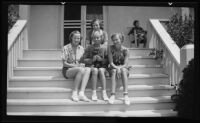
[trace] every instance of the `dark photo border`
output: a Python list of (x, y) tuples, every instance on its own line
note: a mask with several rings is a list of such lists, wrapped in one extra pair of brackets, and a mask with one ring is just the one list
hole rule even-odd
[(199, 63), (200, 59), (199, 58), (199, 44), (200, 40), (199, 35), (200, 34), (199, 29), (200, 18), (199, 14), (199, 10), (200, 4), (197, 2), (190, 2), (192, 1), (184, 2), (171, 2), (158, 2), (145, 2), (137, 1), (133, 2), (127, 1), (122, 1), (122, 0), (118, 2), (114, 1), (93, 1), (95, 2), (83, 1), (64, 0), (56, 1), (37, 1), (27, 0), (25, 1), (2, 1), (1, 4), (1, 59), (1, 81), (0, 98), (1, 96), (0, 102), (1, 100), (0, 114), (1, 116), (0, 121), (5, 122), (60, 122), (113, 122), (136, 122), (142, 120), (144, 120), (148, 122), (151, 122), (151, 120), (161, 120), (159, 121), (166, 120), (167, 122), (171, 122), (171, 120), (181, 120), (185, 121), (185, 119), (175, 118), (141, 118), (129, 117), (125, 118), (119, 117), (82, 117), (76, 116), (72, 117), (64, 116), (10, 116), (6, 115), (6, 111), (7, 89), (7, 44), (7, 36), (8, 32), (7, 31), (8, 25), (7, 20), (8, 16), (7, 12), (9, 3), (10, 4), (27, 4), (34, 5), (38, 4), (45, 5), (61, 5), (63, 1), (64, 2), (72, 4), (82, 4), (82, 5), (86, 4), (95, 5), (95, 4), (123, 6), (148, 6), (179, 7), (193, 7), (195, 12), (195, 42), (194, 40), (195, 52), (194, 56), (195, 58), (195, 74), (194, 72), (196, 82), (195, 83), (196, 85), (194, 89), (195, 91), (196, 103), (197, 104), (193, 106), (194, 112), (194, 120), (199, 120), (199, 90), (200, 90), (199, 86), (198, 75), (196, 74), (200, 73), (199, 68), (200, 68)]

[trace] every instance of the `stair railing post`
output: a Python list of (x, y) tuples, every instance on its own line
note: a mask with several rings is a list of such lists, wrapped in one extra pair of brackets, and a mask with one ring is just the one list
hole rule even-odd
[(181, 48), (180, 53), (180, 69), (181, 67), (180, 72), (180, 81), (182, 79), (183, 75), (183, 70), (188, 64), (191, 59), (194, 58), (194, 44), (188, 44), (186, 45), (185, 45)]

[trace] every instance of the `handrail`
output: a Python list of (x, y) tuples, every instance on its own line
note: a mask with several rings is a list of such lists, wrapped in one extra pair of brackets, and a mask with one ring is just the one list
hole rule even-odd
[(8, 49), (9, 51), (12, 45), (13, 45), (16, 40), (16, 39), (22, 31), (26, 25), (27, 24), (27, 20), (19, 20), (14, 24), (13, 28), (11, 28), (10, 32), (9, 30), (8, 39)]
[(156, 34), (158, 34), (159, 35), (163, 42), (166, 46), (166, 49), (167, 47), (169, 51), (178, 64), (180, 65), (180, 49), (177, 45), (172, 39), (168, 33), (166, 31), (159, 21), (161, 20), (155, 19), (150, 19), (150, 21), (153, 27), (156, 31), (156, 32), (160, 32)]
[(28, 35), (27, 26), (27, 21), (25, 20), (18, 20), (14, 25), (10, 31), (9, 30), (8, 39), (8, 47), (7, 64), (8, 62), (7, 67), (7, 87), (9, 87), (9, 80), (13, 75), (14, 77), (14, 67), (16, 67), (18, 63), (17, 64), (18, 59), (23, 57), (23, 51), (24, 49), (28, 49)]
[[(148, 28), (148, 34), (149, 48), (154, 48), (157, 50), (163, 50), (163, 55), (162, 59), (160, 59), (164, 69), (165, 73), (169, 75), (169, 79), (170, 85), (175, 86), (179, 83), (181, 75), (180, 55), (180, 49), (172, 39), (165, 29), (163, 25), (161, 24), (159, 19), (149, 19)], [(164, 19), (165, 22), (167, 20), (165, 19)], [(164, 20), (163, 19), (161, 20), (162, 21)]]

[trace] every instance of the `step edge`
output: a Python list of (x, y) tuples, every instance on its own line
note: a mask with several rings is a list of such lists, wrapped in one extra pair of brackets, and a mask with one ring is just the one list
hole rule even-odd
[[(121, 115), (123, 116), (127, 114), (132, 114), (132, 116), (143, 116), (141, 117), (154, 116), (152, 117), (157, 116), (176, 116), (177, 114), (177, 112), (176, 111), (168, 110), (140, 110), (138, 111), (128, 111), (124, 112), (118, 111), (111, 111), (107, 112), (103, 111), (98, 111), (82, 112), (7, 112), (7, 115), (27, 115), (25, 116), (30, 115), (37, 115), (50, 116), (48, 115), (57, 116), (82, 116), (86, 115), (95, 116), (116, 116), (117, 113), (119, 117)], [(158, 112), (156, 113), (151, 113), (153, 112)], [(111, 114), (114, 113), (113, 115)]]

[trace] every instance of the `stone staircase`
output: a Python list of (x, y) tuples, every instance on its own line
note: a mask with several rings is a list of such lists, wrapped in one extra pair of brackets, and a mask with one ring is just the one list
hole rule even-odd
[[(18, 65), (14, 69), (14, 77), (10, 78), (7, 96), (7, 114), (10, 115), (44, 116), (109, 116), (132, 117), (173, 117), (177, 115), (177, 112), (173, 111), (174, 105), (171, 100), (171, 95), (175, 93), (175, 89), (169, 85), (169, 80), (168, 75), (164, 74), (162, 66), (153, 56), (149, 56), (151, 49), (137, 48), (131, 48), (130, 51), (131, 56), (130, 57), (129, 64), (133, 66), (133, 68), (130, 72), (130, 76), (128, 82), (128, 88), (131, 101), (131, 105), (127, 106), (123, 103), (122, 86), (121, 80), (117, 86), (117, 100), (113, 105), (109, 104), (101, 99), (101, 86), (99, 81), (98, 86), (97, 93), (99, 101), (83, 102), (84, 101), (74, 102), (70, 99), (71, 95), (73, 83), (72, 79), (67, 80), (63, 78), (61, 73), (62, 63), (60, 56), (62, 51), (58, 50), (23, 50), (23, 58), (18, 60)], [(89, 81), (85, 92), (88, 98), (91, 99), (91, 81)], [(110, 78), (107, 78), (107, 91), (109, 97), (110, 95), (110, 89), (111, 85)]]

